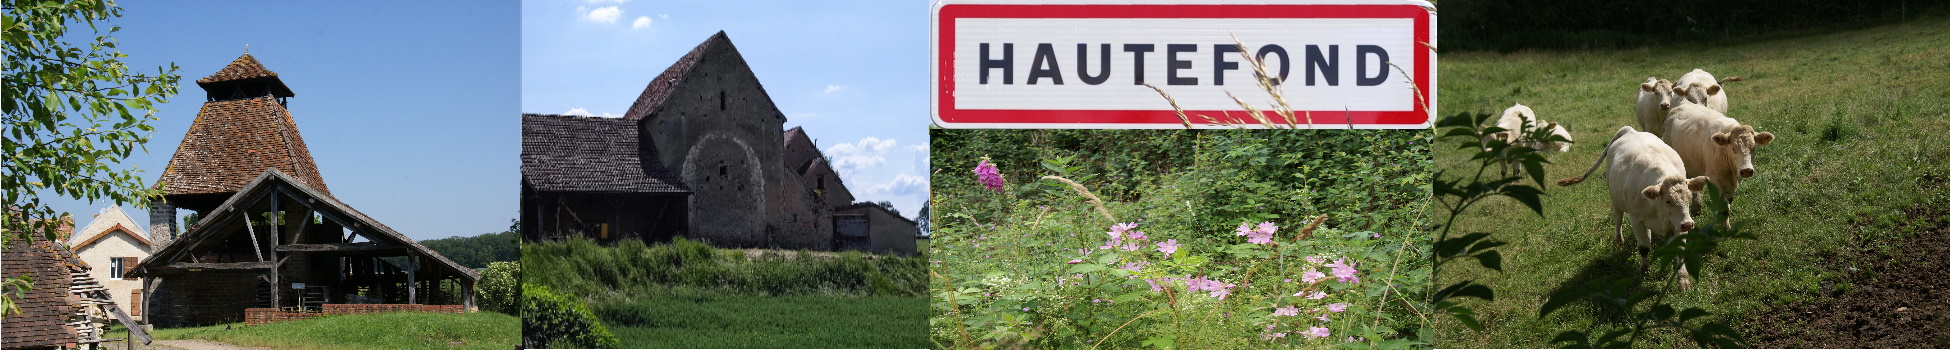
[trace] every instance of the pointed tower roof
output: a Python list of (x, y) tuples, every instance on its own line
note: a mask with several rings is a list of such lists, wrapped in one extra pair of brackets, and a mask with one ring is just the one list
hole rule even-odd
[[(326, 195), (330, 194), (289, 111), (284, 106), (275, 90), (264, 90), (265, 84), (282, 87), (275, 74), (263, 69), (257, 61), (247, 54), (212, 76), (198, 81), (214, 97), (204, 104), (156, 184), (168, 199), (182, 208), (195, 209), (214, 205), (268, 169), (275, 168)], [(244, 92), (250, 83), (258, 87), (248, 98), (217, 98), (221, 91)]]
[(210, 93), (213, 99), (221, 99), (220, 95), (229, 97), (234, 90), (246, 90), (248, 98), (264, 95), (254, 90), (263, 90), (277, 97), (290, 97), (296, 95), (278, 78), (278, 74), (266, 68), (250, 54), (245, 53), (214, 74), (197, 80), (198, 85)]

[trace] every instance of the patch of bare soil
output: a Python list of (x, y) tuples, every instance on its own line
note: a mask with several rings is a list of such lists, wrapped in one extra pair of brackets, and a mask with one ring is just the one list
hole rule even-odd
[[(1819, 264), (1841, 269), (1843, 276), (1823, 283), (1824, 299), (1776, 306), (1753, 316), (1741, 327), (1753, 346), (1760, 348), (1950, 348), (1950, 225), (1939, 225), (1913, 233), (1908, 239), (1896, 244), (1895, 252), (1885, 253), (1866, 242), (1852, 253), (1838, 255), (1834, 258), (1855, 262), (1856, 268), (1843, 267), (1851, 264), (1834, 261)], [(1909, 218), (1921, 222), (1935, 222), (1950, 213), (1950, 208), (1922, 208), (1909, 211)]]

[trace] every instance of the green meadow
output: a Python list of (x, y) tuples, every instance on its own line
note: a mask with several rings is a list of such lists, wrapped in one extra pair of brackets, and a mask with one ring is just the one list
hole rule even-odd
[[(1500, 113), (1517, 102), (1534, 108), (1539, 118), (1566, 126), (1577, 142), (1568, 153), (1548, 155), (1547, 182), (1577, 175), (1593, 164), (1614, 132), (1625, 124), (1640, 130), (1633, 110), (1637, 85), (1649, 76), (1672, 80), (1697, 67), (1722, 78), (1741, 76), (1743, 81), (1723, 83), (1730, 103), (1727, 115), (1777, 137), (1755, 152), (1756, 176), (1741, 180), (1733, 224), (1759, 239), (1724, 241), (1706, 263), (1692, 290), (1677, 292), (1668, 300), (1678, 307), (1700, 307), (1746, 334), (1753, 345), (1768, 347), (1930, 347), (1929, 343), (1876, 343), (1875, 331), (1950, 334), (1950, 323), (1908, 320), (1950, 319), (1941, 299), (1899, 299), (1912, 294), (1890, 286), (1895, 281), (1918, 279), (1916, 273), (1950, 269), (1936, 254), (1950, 248), (1914, 242), (1950, 231), (1950, 143), (1950, 19), (1938, 17), (1864, 29), (1761, 39), (1746, 42), (1657, 46), (1621, 50), (1482, 52), (1444, 52), (1440, 58), (1440, 113)], [(1609, 221), (1611, 207), (1602, 170), (1584, 183), (1569, 188), (1546, 183), (1543, 216), (1508, 198), (1495, 198), (1462, 214), (1450, 235), (1489, 231), (1503, 241), (1501, 273), (1470, 264), (1448, 264), (1438, 274), (1439, 286), (1471, 279), (1495, 288), (1494, 302), (1469, 301), (1486, 328), (1473, 332), (1451, 318), (1438, 318), (1439, 345), (1452, 348), (1553, 347), (1549, 341), (1562, 331), (1603, 332), (1629, 326), (1622, 311), (1599, 301), (1582, 301), (1541, 318), (1537, 309), (1553, 294), (1584, 282), (1645, 276), (1639, 288), (1670, 291), (1669, 264), (1642, 275), (1632, 243), (1615, 244)], [(1453, 147), (1459, 139), (1443, 139), (1435, 149), (1436, 169), (1447, 179), (1476, 173), (1475, 151)], [(1698, 347), (1679, 332), (1653, 331), (1636, 344), (1640, 347)], [(1439, 223), (1449, 214), (1434, 210)]]

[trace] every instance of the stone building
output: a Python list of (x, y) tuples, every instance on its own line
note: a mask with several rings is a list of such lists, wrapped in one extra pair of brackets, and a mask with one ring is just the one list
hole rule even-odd
[[(152, 257), (136, 265), (129, 274), (142, 279), (142, 308), (149, 322), (159, 327), (194, 326), (244, 321), (250, 313), (331, 311), (333, 304), (389, 304), (394, 310), (420, 310), (424, 306), (461, 306), (424, 308), (444, 311), (473, 307), (472, 289), (478, 274), (447, 259), (332, 197), (284, 102), (294, 94), (279, 78), (247, 53), (214, 74), (196, 81), (208, 98), (157, 183), (165, 198), (151, 206)], [(176, 214), (178, 209), (194, 211), (199, 219), (179, 232)]]
[(124, 306), (123, 310), (136, 319), (142, 319), (140, 280), (129, 274), (139, 262), (148, 260), (152, 247), (145, 231), (137, 224), (118, 206), (111, 206), (101, 210), (88, 225), (75, 232), (66, 243), (79, 259), (92, 267), (90, 274), (105, 287), (115, 303)]
[[(786, 120), (728, 37), (720, 31), (677, 60), (648, 84), (621, 119), (533, 114), (523, 116), (523, 237), (532, 241), (576, 235), (611, 241), (618, 236), (654, 240), (684, 237), (723, 247), (839, 250), (834, 228), (836, 211), (856, 200), (802, 128), (781, 131)], [(670, 212), (668, 204), (684, 202), (683, 213)], [(683, 220), (682, 226), (668, 225), (668, 220)]]

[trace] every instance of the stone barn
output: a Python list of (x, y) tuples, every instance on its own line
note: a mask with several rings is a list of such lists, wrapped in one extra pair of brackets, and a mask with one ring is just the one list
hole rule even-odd
[[(680, 236), (722, 247), (914, 252), (914, 222), (885, 211), (874, 213), (860, 204), (803, 128), (782, 129), (786, 120), (725, 33), (720, 31), (684, 55), (650, 82), (621, 118), (531, 114), (523, 116), (522, 235), (531, 242), (578, 235), (605, 242), (630, 238), (658, 241)], [(863, 226), (844, 238), (835, 231), (841, 217)], [(890, 230), (904, 230), (903, 238), (870, 239), (893, 236)]]
[[(349, 304), (384, 304), (388, 310), (418, 310), (458, 312), (473, 305), (472, 289), (479, 276), (332, 197), (285, 103), (294, 93), (272, 72), (247, 53), (212, 75), (196, 81), (208, 97), (155, 186), (164, 192), (163, 199), (152, 204), (150, 227), (152, 255), (125, 274), (141, 279), (141, 303), (148, 322), (160, 327), (181, 327), (245, 321), (248, 315), (283, 312), (314, 313)], [(197, 219), (178, 234), (178, 209), (194, 211)]]

